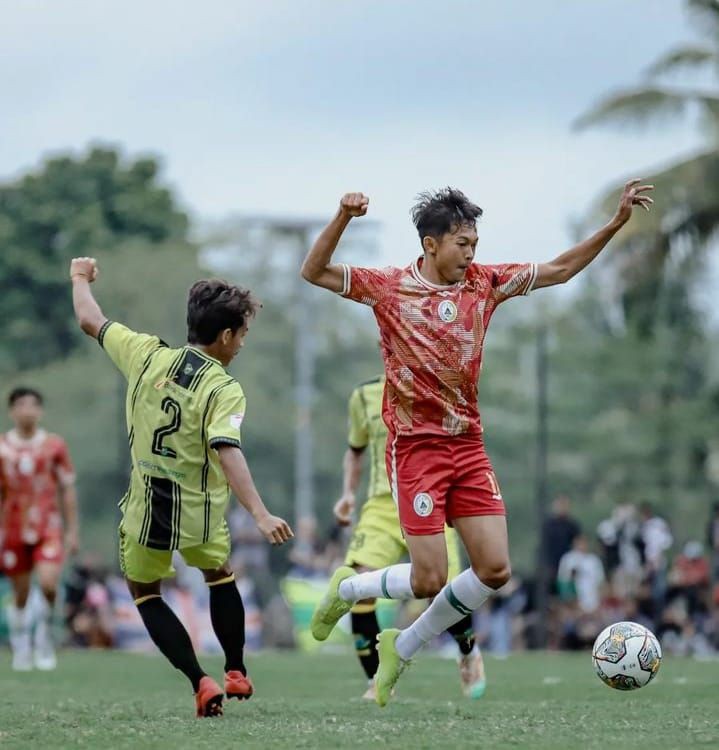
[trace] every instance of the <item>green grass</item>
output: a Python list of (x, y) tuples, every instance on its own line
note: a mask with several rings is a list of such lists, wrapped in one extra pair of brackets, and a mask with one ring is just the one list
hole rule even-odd
[[(719, 664), (666, 658), (656, 681), (644, 689), (627, 694), (607, 688), (594, 676), (587, 655), (520, 654), (503, 661), (487, 659), (489, 686), (483, 699), (473, 703), (462, 698), (453, 661), (424, 656), (401, 678), (396, 699), (385, 710), (359, 700), (364, 684), (357, 664), (351, 655), (264, 654), (248, 660), (257, 695), (247, 703), (230, 702), (222, 719), (197, 721), (188, 683), (160, 658), (96, 652), (62, 653), (59, 669), (53, 673), (14, 674), (10, 671), (7, 651), (0, 652), (0, 748), (137, 748), (241, 750), (248, 748), (404, 748), (582, 748), (678, 748), (719, 746)], [(222, 670), (218, 659), (205, 659), (206, 666), (218, 677)]]

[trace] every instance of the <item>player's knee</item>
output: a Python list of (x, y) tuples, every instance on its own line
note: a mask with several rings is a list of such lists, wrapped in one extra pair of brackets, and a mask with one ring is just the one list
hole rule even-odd
[(26, 606), (29, 596), (29, 591), (23, 591), (15, 594), (14, 601), (15, 605), (18, 609), (22, 609)]
[(221, 566), (215, 569), (203, 569), (202, 573), (207, 584), (211, 584), (228, 579), (233, 576), (233, 571), (228, 562)]
[(447, 578), (446, 573), (432, 570), (415, 574), (413, 572), (411, 583), (413, 592), (417, 598), (431, 598), (437, 595), (442, 589), (446, 583)]
[(42, 593), (45, 599), (49, 602), (54, 604), (57, 594), (57, 587), (55, 583), (49, 583), (43, 584), (41, 581), (40, 588)]
[(511, 577), (511, 568), (508, 562), (504, 563), (498, 563), (493, 565), (489, 565), (480, 570), (475, 571), (480, 580), (487, 586), (495, 590), (499, 589), (507, 583)]

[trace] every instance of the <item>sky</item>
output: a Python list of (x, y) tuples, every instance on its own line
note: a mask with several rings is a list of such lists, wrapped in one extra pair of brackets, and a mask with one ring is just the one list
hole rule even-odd
[(549, 260), (572, 242), (571, 225), (587, 213), (593, 199), (606, 187), (694, 149), (701, 141), (692, 123), (641, 132), (604, 129), (576, 133), (571, 122), (606, 92), (641, 82), (643, 69), (658, 55), (678, 43), (696, 38), (679, 0), (395, 0), (334, 1), (328, 0), (207, 0), (203, 3), (69, 0), (0, 0), (0, 79), (1, 99), (0, 180), (6, 181), (36, 166), (45, 155), (98, 142), (117, 144), (129, 155), (152, 153), (162, 158), (164, 179), (177, 190), (183, 204), (199, 222), (223, 219), (231, 214), (307, 215), (329, 218), (344, 191), (362, 191), (370, 196), (370, 215), (382, 223), (381, 252), (371, 263), (409, 263), (419, 248), (408, 214), (416, 193), (453, 184), (483, 207), (478, 257), (492, 262)]

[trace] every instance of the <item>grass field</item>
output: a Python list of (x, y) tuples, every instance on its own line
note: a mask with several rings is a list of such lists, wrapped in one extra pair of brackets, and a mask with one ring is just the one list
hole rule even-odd
[[(422, 658), (402, 677), (396, 699), (384, 710), (358, 699), (364, 685), (352, 656), (311, 656), (300, 654), (267, 654), (251, 657), (249, 663), (257, 695), (248, 703), (230, 702), (222, 719), (200, 721), (193, 717), (193, 700), (187, 682), (160, 658), (91, 652), (65, 652), (55, 673), (14, 674), (10, 670), (8, 652), (0, 652), (0, 748), (139, 748), (237, 750), (248, 748), (467, 748), (658, 748), (719, 747), (719, 663), (666, 658), (656, 681), (643, 690), (625, 694), (605, 687), (593, 674), (587, 655), (521, 654), (502, 661), (488, 659), (489, 687), (483, 699), (471, 703), (461, 697), (454, 662), (429, 656)], [(217, 676), (222, 673), (219, 659), (204, 660)]]

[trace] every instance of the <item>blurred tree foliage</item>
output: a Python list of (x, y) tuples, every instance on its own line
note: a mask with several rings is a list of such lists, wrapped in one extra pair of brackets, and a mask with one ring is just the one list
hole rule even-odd
[(82, 156), (60, 155), (49, 159), (36, 171), (0, 188), (0, 318), (3, 322), (3, 334), (0, 340), (0, 373), (44, 364), (69, 353), (77, 343), (78, 336), (71, 318), (69, 290), (65, 281), (69, 259), (74, 256), (95, 255), (100, 249), (111, 250), (128, 241), (137, 240), (149, 251), (157, 244), (169, 241), (185, 241), (189, 222), (169, 190), (158, 183), (158, 162), (152, 158), (126, 160), (113, 148), (93, 148)]
[[(634, 127), (640, 131), (652, 124), (661, 125), (678, 118), (696, 115), (706, 144), (697, 154), (676, 159), (660, 170), (648, 170), (644, 180), (655, 184), (654, 209), (651, 213), (640, 212), (613, 243), (621, 251), (612, 253), (615, 269), (614, 280), (625, 314), (640, 337), (661, 335), (667, 326), (682, 329), (693, 338), (696, 314), (691, 293), (706, 269), (707, 253), (719, 224), (719, 89), (716, 82), (719, 69), (719, 2), (715, 0), (686, 0), (688, 16), (696, 25), (700, 38), (669, 51), (649, 66), (643, 84), (609, 94), (574, 123), (580, 129), (602, 125)], [(591, 219), (606, 218), (614, 211), (621, 186), (616, 186), (598, 200)], [(678, 73), (682, 76), (680, 84), (675, 83)]]
[[(595, 305), (594, 320), (600, 319), (603, 310), (613, 310), (613, 321), (604, 320), (605, 338), (611, 343), (602, 357), (589, 360), (614, 401), (598, 424), (617, 431), (609, 446), (597, 445), (610, 461), (606, 478), (627, 495), (645, 494), (668, 511), (700, 517), (697, 505), (715, 495), (717, 449), (713, 427), (719, 417), (719, 391), (711, 352), (714, 342), (698, 291), (705, 285), (710, 251), (715, 245), (719, 218), (719, 90), (716, 84), (719, 67), (719, 3), (715, 0), (686, 0), (688, 15), (700, 34), (698, 39), (665, 53), (647, 69), (647, 78), (641, 85), (611, 93), (577, 121), (580, 128), (606, 124), (645, 127), (652, 123), (663, 124), (676, 117), (698, 116), (705, 145), (697, 154), (677, 159), (661, 169), (651, 170), (645, 181), (655, 184), (655, 206), (650, 214), (639, 213), (614, 241), (600, 274), (592, 274), (596, 283), (604, 288), (604, 305)], [(620, 185), (599, 198), (589, 220), (605, 219), (615, 208)]]

